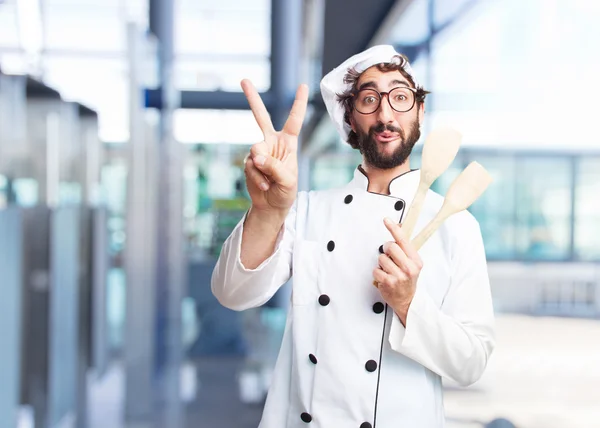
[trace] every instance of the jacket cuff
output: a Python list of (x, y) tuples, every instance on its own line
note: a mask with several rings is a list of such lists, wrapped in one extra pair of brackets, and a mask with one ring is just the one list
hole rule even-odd
[(273, 254), (263, 261), (259, 266), (254, 269), (247, 269), (241, 261), (241, 248), (243, 233), (243, 229), (248, 213), (248, 211), (234, 229), (231, 235), (233, 240), (232, 242), (236, 249), (236, 269), (242, 273), (251, 273), (260, 271), (270, 264), (270, 262), (279, 254), (280, 245), (283, 240), (285, 232), (285, 222), (282, 226), (277, 237)]
[(430, 315), (438, 309), (425, 290), (418, 286), (409, 308), (406, 321), (406, 326), (403, 325), (398, 316), (394, 312), (389, 337), (389, 341), (390, 345), (393, 350), (404, 354), (409, 350), (413, 350), (412, 354), (418, 347), (420, 335), (425, 333), (434, 318)]

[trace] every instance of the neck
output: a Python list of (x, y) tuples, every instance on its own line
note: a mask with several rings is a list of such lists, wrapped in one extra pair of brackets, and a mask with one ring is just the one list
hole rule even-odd
[(404, 163), (396, 167), (388, 169), (379, 169), (374, 167), (363, 161), (362, 168), (367, 175), (369, 182), (368, 190), (369, 192), (387, 195), (389, 194), (389, 185), (392, 180), (400, 175), (410, 171), (410, 162), (408, 158)]

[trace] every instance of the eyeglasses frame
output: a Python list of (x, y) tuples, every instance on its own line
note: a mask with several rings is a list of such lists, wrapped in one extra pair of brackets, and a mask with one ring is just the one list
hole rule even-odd
[[(353, 93), (351, 97), (356, 97), (360, 92), (368, 90), (376, 92), (379, 96), (379, 101), (377, 106), (373, 112), (369, 113), (363, 113), (359, 111), (356, 107), (356, 103), (353, 103), (353, 109), (360, 114), (365, 115), (369, 115), (374, 113), (378, 111), (381, 106), (384, 94), (386, 96), (391, 109), (399, 113), (405, 113), (413, 109), (416, 103), (417, 95), (417, 90), (413, 88), (406, 86), (398, 86), (393, 88), (386, 92), (380, 92), (373, 88), (364, 88)], [(395, 90), (400, 88), (407, 89), (413, 92), (414, 96), (412, 106), (407, 110), (401, 111), (394, 108), (391, 104), (389, 94)]]

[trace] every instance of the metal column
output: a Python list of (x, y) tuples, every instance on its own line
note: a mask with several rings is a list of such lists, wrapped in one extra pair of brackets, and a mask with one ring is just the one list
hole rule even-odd
[(303, 11), (301, 0), (271, 0), (271, 85), (272, 103), (271, 114), (273, 123), (276, 129), (281, 129), (285, 122), (294, 98), (295, 92), (299, 83), (300, 59), (302, 51), (301, 46), (301, 28)]
[[(296, 91), (300, 82), (300, 62), (302, 54), (302, 20), (303, 12), (301, 0), (271, 0), (271, 106), (269, 110), (275, 129), (281, 129), (284, 125), (294, 100)], [(298, 168), (299, 176), (299, 188), (306, 189), (309, 173), (309, 162), (299, 158)], [(277, 292), (271, 302), (275, 306), (284, 307), (287, 303), (290, 290), (287, 284)], [(301, 155), (302, 133), (298, 143), (298, 154)]]
[(134, 24), (128, 24), (130, 107), (130, 140), (128, 157), (127, 210), (126, 230), (127, 234), (127, 243), (125, 251), (125, 260), (127, 283), (125, 337), (124, 350), (125, 372), (125, 422), (150, 422), (154, 416), (154, 388), (153, 374), (155, 337), (154, 330), (155, 310), (155, 294), (153, 268), (153, 243), (152, 210), (154, 209), (151, 196), (154, 189), (148, 164), (148, 140), (143, 117), (144, 104), (141, 78), (142, 74), (143, 56), (146, 40), (141, 30)]
[(181, 306), (184, 295), (184, 290), (186, 265), (183, 235), (183, 147), (174, 139), (173, 124), (173, 113), (180, 105), (180, 95), (174, 85), (174, 30), (175, 18), (174, 0), (150, 0), (150, 30), (158, 38), (159, 56), (159, 69), (163, 100), (161, 112), (159, 147), (158, 191), (157, 242), (156, 274), (157, 278), (157, 328), (156, 367), (160, 390), (164, 393), (161, 398), (165, 405), (164, 422), (170, 427), (177, 428), (183, 425), (183, 411), (180, 398), (180, 371), (183, 360)]
[(0, 380), (0, 426), (5, 427), (17, 426), (17, 419), (19, 403), (21, 359), (20, 345), (22, 332), (21, 324), (22, 289), (23, 275), (22, 222), (20, 213), (18, 208), (11, 207), (5, 210), (0, 210), (0, 271), (2, 275), (2, 298), (0, 302), (0, 350)]
[[(302, 18), (304, 13), (301, 0), (271, 0), (271, 67), (270, 112), (275, 129), (281, 129), (287, 118), (294, 99), (296, 90), (300, 83), (300, 70), (303, 50), (302, 45)], [(299, 175), (299, 190), (308, 190), (309, 176), (309, 159), (299, 159), (298, 171)], [(301, 152), (302, 135), (300, 136), (298, 151)]]
[[(79, 299), (83, 292), (81, 286), (85, 281), (85, 273), (81, 265), (81, 237), (79, 201), (75, 195), (79, 184), (77, 177), (77, 136), (75, 131), (78, 126), (77, 105), (62, 102), (58, 93), (38, 82), (27, 79), (26, 87), (27, 101), (27, 137), (23, 145), (23, 151), (14, 153), (16, 161), (15, 177), (36, 181), (38, 189), (34, 207), (23, 209), (23, 244), (25, 273), (23, 283), (22, 397), (22, 403), (32, 405), (36, 427), (54, 426), (59, 423), (75, 422), (80, 426), (85, 425), (85, 379), (79, 378), (87, 368), (85, 350), (80, 345), (80, 333), (84, 335)], [(61, 184), (70, 191), (61, 197)], [(76, 413), (80, 404), (80, 419)]]

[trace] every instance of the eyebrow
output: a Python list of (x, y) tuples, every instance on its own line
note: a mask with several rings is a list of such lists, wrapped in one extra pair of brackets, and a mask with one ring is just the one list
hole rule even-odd
[[(389, 81), (389, 86), (392, 87), (403, 86), (410, 87), (409, 83), (407, 81), (395, 79), (390, 82)], [(377, 84), (373, 81), (369, 81), (362, 83), (358, 89), (359, 90), (365, 89), (368, 88), (372, 88), (377, 90)]]

